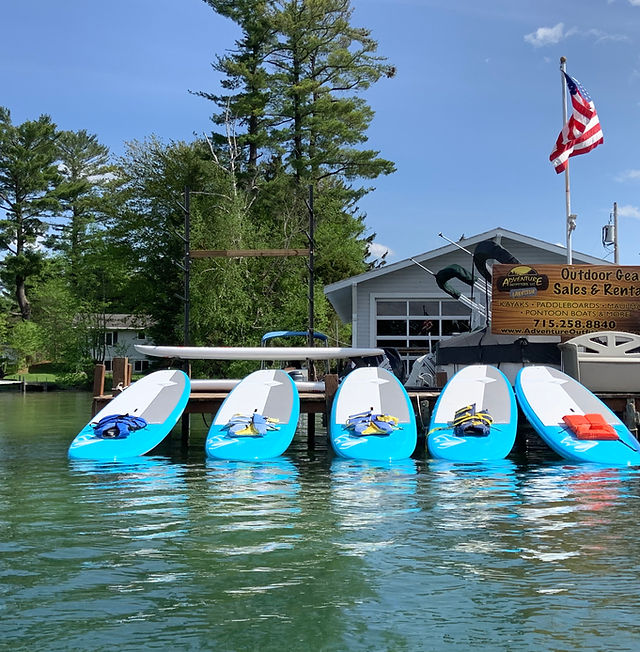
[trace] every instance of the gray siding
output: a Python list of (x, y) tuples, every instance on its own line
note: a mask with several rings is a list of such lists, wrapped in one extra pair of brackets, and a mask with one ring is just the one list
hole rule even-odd
[[(381, 295), (396, 295), (400, 298), (407, 298), (415, 296), (451, 299), (437, 285), (434, 277), (414, 263), (411, 265), (357, 284), (357, 332), (353, 345), (359, 347), (368, 347), (374, 344), (371, 319), (371, 308), (373, 297)], [(566, 262), (566, 257), (542, 248), (533, 247), (519, 241), (503, 238), (500, 244), (521, 262), (529, 265), (542, 264), (562, 264)], [(469, 272), (473, 272), (472, 257), (461, 250), (457, 250), (451, 253), (426, 260), (423, 265), (435, 273), (449, 265), (456, 264), (466, 268)], [(464, 284), (453, 281), (453, 286), (468, 290)], [(574, 264), (580, 264), (579, 256), (574, 256)], [(469, 291), (464, 292), (468, 297)], [(415, 258), (420, 261), (421, 256)]]

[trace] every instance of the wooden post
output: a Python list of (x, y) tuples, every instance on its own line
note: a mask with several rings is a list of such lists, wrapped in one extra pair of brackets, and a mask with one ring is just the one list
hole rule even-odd
[(114, 393), (119, 385), (123, 388), (127, 386), (127, 374), (128, 358), (113, 358), (112, 365), (112, 372), (113, 376), (112, 385), (112, 393)]
[(307, 416), (307, 446), (308, 450), (315, 450), (315, 413), (311, 412)]
[[(181, 417), (181, 444), (184, 449), (187, 449), (189, 446), (190, 434), (190, 413), (185, 409)], [(189, 378), (191, 378), (192, 369), (190, 361), (185, 361), (183, 369)]]
[(93, 389), (93, 396), (102, 396), (104, 393), (105, 376), (105, 372), (106, 368), (104, 364), (96, 364), (94, 368)]
[(325, 383), (325, 393), (326, 407), (327, 413), (330, 413), (332, 406), (334, 397), (337, 391), (338, 387), (338, 374), (326, 374), (324, 379)]
[(324, 378), (325, 386), (325, 406), (327, 429), (328, 432), (328, 426), (330, 419), (333, 402), (339, 383), (338, 374), (326, 374)]

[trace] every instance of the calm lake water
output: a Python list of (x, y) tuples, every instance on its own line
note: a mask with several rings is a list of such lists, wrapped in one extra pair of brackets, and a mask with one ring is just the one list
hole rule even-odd
[(68, 461), (67, 446), (91, 415), (88, 394), (55, 392), (45, 394), (0, 393), (0, 646), (8, 650), (259, 650), (263, 651), (444, 650), (640, 650), (640, 569), (635, 553), (640, 531), (640, 471), (565, 464), (534, 442), (530, 449), (500, 463), (464, 465), (428, 460), (425, 455), (397, 464), (357, 463), (335, 459), (325, 450), (307, 452), (305, 435), (299, 433), (288, 456), (266, 463), (206, 462), (204, 452), (205, 425), (194, 415), (190, 452), (180, 452), (178, 432), (163, 454), (128, 463), (88, 464)]

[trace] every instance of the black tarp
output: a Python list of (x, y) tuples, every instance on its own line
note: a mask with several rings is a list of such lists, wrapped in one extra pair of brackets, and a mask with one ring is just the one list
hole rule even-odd
[(529, 342), (526, 337), (492, 334), (488, 327), (483, 329), (466, 334), (458, 335), (439, 343), (436, 353), (436, 365), (459, 364), (469, 365), (474, 364), (525, 363), (548, 365), (560, 365), (560, 350), (556, 343)]

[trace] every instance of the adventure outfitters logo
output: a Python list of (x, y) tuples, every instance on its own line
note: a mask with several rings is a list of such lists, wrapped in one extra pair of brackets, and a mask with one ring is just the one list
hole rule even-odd
[(514, 298), (535, 296), (540, 291), (546, 290), (549, 286), (549, 279), (547, 275), (538, 273), (535, 269), (525, 265), (518, 265), (510, 269), (506, 275), (498, 277), (496, 287), (499, 292), (508, 292), (510, 297)]

